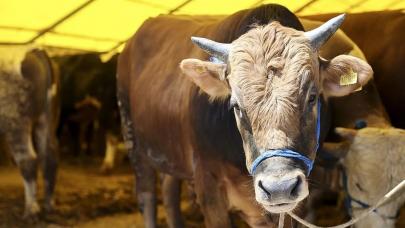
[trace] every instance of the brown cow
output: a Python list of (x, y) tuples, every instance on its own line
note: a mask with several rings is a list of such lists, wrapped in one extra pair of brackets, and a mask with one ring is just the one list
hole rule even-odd
[[(214, 17), (160, 16), (146, 21), (126, 46), (119, 59), (117, 87), (124, 135), (136, 173), (138, 202), (143, 205), (148, 227), (155, 226), (156, 200), (154, 192), (155, 170), (171, 174), (174, 179), (193, 179), (198, 202), (204, 214), (206, 227), (230, 227), (228, 209), (238, 210), (242, 215), (251, 218), (247, 222), (253, 226), (266, 225), (266, 218), (257, 203), (269, 212), (279, 213), (293, 210), (308, 194), (308, 185), (305, 176), (310, 171), (318, 143), (317, 121), (320, 117), (320, 96), (345, 96), (363, 86), (371, 77), (372, 71), (369, 65), (360, 59), (342, 54), (329, 61), (319, 58), (318, 50), (337, 29), (343, 18), (338, 17), (305, 34), (297, 18), (285, 8), (277, 5), (266, 5), (254, 9), (241, 11), (228, 17)], [(187, 41), (192, 35), (205, 36), (228, 44), (223, 44), (201, 38), (195, 38), (194, 42), (215, 57), (213, 62), (191, 59), (182, 60), (191, 56), (205, 60), (210, 57)], [(344, 87), (339, 84), (341, 75), (357, 74), (357, 81)], [(180, 61), (182, 71), (177, 67)]]
[(45, 187), (45, 209), (50, 210), (53, 204), (52, 196), (54, 191), (57, 165), (56, 152), (57, 148), (56, 129), (59, 115), (58, 78), (46, 53), (42, 50), (19, 46), (2, 46), (0, 50), (1, 55), (0, 62), (0, 135), (8, 145), (10, 151), (17, 165), (20, 169), (24, 180), (25, 194), (25, 217), (34, 217), (39, 213), (40, 209), (36, 199), (37, 187), (37, 167), (39, 162), (42, 164)]

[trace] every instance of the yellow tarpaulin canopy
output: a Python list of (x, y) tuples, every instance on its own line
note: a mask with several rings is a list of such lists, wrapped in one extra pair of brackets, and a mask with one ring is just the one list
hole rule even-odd
[(350, 13), (383, 10), (405, 9), (405, 0), (293, 0), (285, 1), (231, 0), (110, 0), (0, 0), (0, 43), (35, 43), (46, 46), (88, 51), (105, 52), (116, 50), (133, 34), (146, 18), (164, 14), (230, 14), (239, 10), (256, 6), (267, 3), (276, 3), (284, 5), (299, 15), (307, 15), (340, 12), (346, 12)]

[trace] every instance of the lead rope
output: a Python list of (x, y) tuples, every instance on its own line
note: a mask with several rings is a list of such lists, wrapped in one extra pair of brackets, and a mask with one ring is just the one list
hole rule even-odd
[[(403, 181), (398, 184), (390, 191), (386, 194), (373, 206), (359, 216), (360, 217), (353, 218), (347, 222), (336, 226), (332, 226), (324, 227), (315, 225), (308, 222), (291, 212), (287, 212), (290, 216), (303, 225), (309, 228), (344, 228), (352, 225), (370, 214), (379, 207), (391, 198), (394, 194), (398, 192), (403, 188), (405, 187), (405, 180), (401, 180)], [(279, 228), (283, 228), (283, 225), (280, 226), (281, 219), (284, 224), (284, 213), (283, 213), (281, 214), (280, 215), (279, 224)]]
[(284, 226), (285, 213), (280, 213), (279, 218), (278, 228), (283, 228)]

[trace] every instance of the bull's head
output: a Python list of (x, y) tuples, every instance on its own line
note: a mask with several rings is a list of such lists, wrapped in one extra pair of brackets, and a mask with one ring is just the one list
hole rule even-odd
[[(354, 91), (366, 83), (373, 73), (369, 65), (360, 59), (345, 55), (338, 56), (329, 61), (320, 58), (318, 54), (319, 49), (338, 28), (344, 19), (344, 14), (327, 22), (315, 30), (304, 32), (283, 26), (276, 22), (251, 29), (230, 44), (219, 43), (203, 38), (191, 38), (194, 43), (220, 61), (211, 62), (194, 59), (183, 60), (181, 64), (182, 71), (198, 86), (213, 99), (229, 99), (234, 112), (243, 142), (247, 167), (253, 176), (256, 199), (269, 212), (285, 212), (294, 209), (308, 194), (308, 184), (305, 176), (310, 170), (316, 152), (318, 140), (317, 120), (319, 115), (319, 96), (344, 96)], [(357, 81), (344, 87), (339, 84), (341, 75), (357, 74)]]

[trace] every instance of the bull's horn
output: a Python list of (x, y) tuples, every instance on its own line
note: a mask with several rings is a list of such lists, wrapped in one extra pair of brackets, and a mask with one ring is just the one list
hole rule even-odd
[(192, 42), (197, 45), (201, 48), (206, 52), (222, 61), (226, 63), (228, 59), (229, 49), (230, 51), (231, 44), (228, 44), (216, 42), (205, 38), (197, 37), (191, 37)]
[(317, 28), (307, 32), (305, 32), (305, 36), (310, 40), (311, 45), (315, 50), (319, 50), (320, 47), (335, 33), (342, 23), (345, 18), (345, 14), (341, 14), (341, 15), (335, 17), (326, 22)]

